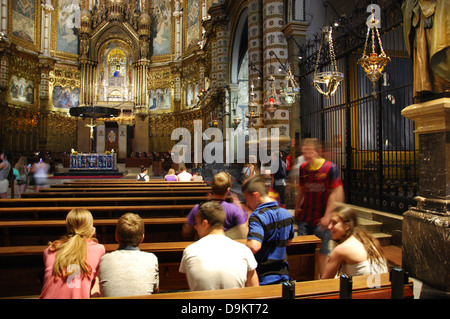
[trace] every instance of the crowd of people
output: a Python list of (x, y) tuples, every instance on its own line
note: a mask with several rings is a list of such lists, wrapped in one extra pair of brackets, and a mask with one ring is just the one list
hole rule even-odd
[[(371, 235), (358, 227), (355, 212), (344, 204), (342, 184), (335, 165), (320, 156), (320, 145), (316, 139), (308, 139), (303, 142), (302, 150), (305, 161), (299, 165), (298, 182), (299, 187), (294, 215), (284, 208), (281, 201), (271, 196), (275, 180), (273, 174), (260, 174), (249, 168), (242, 183), (243, 203), (231, 192), (231, 202), (228, 198), (231, 188), (231, 176), (224, 171), (215, 175), (211, 184), (212, 192), (208, 200), (195, 206), (188, 215), (182, 230), (182, 237), (193, 242), (185, 248), (180, 261), (179, 272), (186, 274), (190, 291), (235, 288), (276, 284), (291, 280), (286, 251), (295, 235), (295, 223), (298, 223), (298, 235), (314, 234), (322, 240), (319, 263), (320, 279), (332, 278), (344, 273), (351, 276), (377, 274), (388, 271), (387, 262), (377, 240)], [(44, 253), (45, 269), (44, 284), (40, 298), (86, 298), (94, 296), (130, 296), (156, 293), (159, 289), (159, 271), (158, 259), (155, 254), (141, 251), (138, 246), (145, 238), (144, 222), (137, 214), (127, 213), (118, 220), (115, 236), (120, 248), (107, 254), (103, 245), (97, 242), (91, 213), (83, 209), (74, 209), (67, 215), (67, 233), (65, 237), (50, 243)], [(329, 240), (333, 241), (338, 245), (330, 251)], [(232, 239), (247, 239), (244, 243)]]
[(10, 152), (5, 150), (0, 152), (0, 198), (6, 199), (7, 197), (8, 188), (12, 186), (16, 181), (19, 188), (19, 198), (26, 191), (27, 187), (33, 187), (36, 192), (43, 187), (48, 187), (49, 184), (48, 177), (50, 165), (44, 161), (42, 157), (36, 157), (32, 159), (31, 163), (27, 163), (27, 156), (21, 156), (13, 167), (12, 162), (13, 158)]

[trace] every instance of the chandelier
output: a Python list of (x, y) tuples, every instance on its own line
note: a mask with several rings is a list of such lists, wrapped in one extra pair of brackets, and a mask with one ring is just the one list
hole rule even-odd
[(288, 66), (288, 73), (285, 79), (286, 81), (286, 86), (283, 91), (285, 101), (290, 107), (295, 101), (296, 97), (299, 93), (300, 89), (292, 73), (290, 63)]
[[(333, 46), (332, 33), (332, 26), (327, 26), (322, 29), (322, 37), (317, 58), (313, 79), (313, 84), (316, 90), (323, 95), (328, 98), (333, 95), (336, 91), (341, 81), (343, 80), (344, 76), (342, 72), (338, 72), (337, 69), (334, 50)], [(331, 66), (332, 71), (321, 72), (317, 73), (321, 53), (324, 41), (329, 44), (329, 50)], [(325, 84), (325, 89), (322, 89), (322, 84)]]
[[(380, 21), (376, 20), (374, 15), (372, 15), (372, 19), (366, 22), (368, 29), (362, 57), (358, 60), (358, 64), (362, 66), (367, 76), (372, 83), (373, 87), (373, 95), (376, 97), (375, 91), (376, 87), (376, 83), (380, 77), (386, 65), (390, 60), (386, 55), (383, 48), (380, 36), (378, 30), (377, 26)], [(369, 36), (371, 36), (372, 48), (372, 52), (368, 56), (366, 52)], [(380, 54), (375, 53), (375, 36), (377, 39), (379, 44), (380, 50)]]
[(277, 94), (274, 85), (275, 79), (273, 75), (271, 75), (269, 79), (270, 83), (270, 87), (269, 89), (267, 98), (264, 104), (265, 109), (268, 113), (272, 114), (278, 109), (279, 105)]
[(258, 106), (257, 102), (254, 101), (255, 97), (254, 89), (254, 85), (252, 82), (251, 86), (250, 99), (248, 106), (248, 113), (245, 115), (248, 119), (248, 127), (250, 127), (257, 123), (257, 118), (259, 118)]

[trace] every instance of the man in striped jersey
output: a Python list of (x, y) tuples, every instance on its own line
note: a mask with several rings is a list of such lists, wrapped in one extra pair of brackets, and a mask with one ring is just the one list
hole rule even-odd
[(336, 206), (337, 202), (345, 202), (343, 184), (336, 165), (330, 161), (326, 160), (320, 156), (321, 146), (318, 139), (311, 138), (303, 140), (302, 151), (306, 161), (299, 167), (299, 185), (295, 210), (295, 219), (298, 223), (298, 235), (315, 235), (322, 240), (319, 258), (319, 270), (321, 275), (327, 262), (328, 256), (330, 251), (328, 245), (330, 238), (328, 227), (331, 218), (331, 214)]

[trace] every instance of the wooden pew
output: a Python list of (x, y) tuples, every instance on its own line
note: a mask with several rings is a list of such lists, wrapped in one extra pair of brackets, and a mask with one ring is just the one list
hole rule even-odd
[[(11, 247), (0, 247), (0, 297), (32, 295), (38, 295), (42, 287), (42, 281), (44, 268), (42, 256), (43, 252), (47, 246), (13, 246)], [(178, 272), (179, 266), (184, 249), (193, 242), (167, 242), (163, 243), (143, 243), (138, 247), (143, 251), (153, 252), (158, 257), (160, 277), (160, 291), (188, 289), (188, 285), (184, 274)], [(299, 281), (313, 280), (317, 279), (316, 264), (320, 247), (320, 239), (314, 236), (298, 236), (293, 239), (292, 245), (287, 248), (288, 256), (288, 261), (290, 265), (290, 276)], [(105, 244), (106, 251), (111, 252), (118, 248), (117, 244)], [(238, 240), (242, 243), (246, 240)]]
[[(195, 205), (193, 204), (188, 204), (184, 205), (147, 205), (141, 206), (137, 205), (133, 206), (129, 205), (115, 206), (78, 206), (89, 210), (95, 219), (108, 218), (118, 218), (125, 213), (132, 212), (140, 215), (141, 218), (154, 217), (185, 217)], [(13, 207), (15, 208), (3, 207), (0, 208), (0, 220), (14, 220), (65, 219), (67, 213), (74, 207), (70, 206), (62, 206), (60, 207)]]
[(179, 185), (190, 185), (194, 186), (199, 185), (203, 185), (207, 184), (203, 181), (201, 182), (191, 181), (187, 182), (181, 181), (165, 181), (162, 179), (151, 179), (147, 182), (145, 182), (129, 179), (84, 179), (82, 180), (78, 180), (64, 181), (63, 184), (120, 184), (155, 184), (162, 185), (160, 184)]
[[(126, 297), (120, 297), (120, 299), (183, 299), (187, 300), (196, 299), (237, 299), (241, 300), (254, 299), (282, 299), (282, 284), (273, 285), (235, 289), (228, 289), (208, 291), (182, 292)], [(372, 283), (372, 277), (366, 276), (356, 276), (352, 278), (353, 282), (352, 299), (391, 299), (391, 293), (392, 287), (388, 273), (379, 275), (379, 282), (375, 287)], [(295, 284), (295, 299), (339, 299), (340, 285), (339, 279), (327, 279), (325, 280), (320, 280), (297, 282)], [(413, 290), (413, 282), (410, 280), (404, 287), (404, 298), (411, 299), (414, 297)], [(104, 299), (119, 299), (116, 297), (112, 298), (101, 298)]]
[(76, 187), (78, 188), (72, 187), (67, 187), (43, 188), (39, 189), (39, 192), (73, 192), (75, 191), (80, 192), (103, 191), (117, 191), (122, 192), (137, 191), (146, 192), (157, 191), (155, 192), (168, 190), (173, 192), (186, 191), (190, 192), (191, 191), (196, 191), (198, 190), (203, 191), (207, 191), (211, 192), (211, 187), (184, 187), (174, 188), (162, 187), (164, 188), (156, 187), (150, 187), (142, 186), (142, 187), (138, 185), (137, 187), (127, 186), (124, 187), (120, 186), (116, 187), (114, 186), (107, 187), (109, 186), (103, 187)]
[[(66, 234), (66, 222), (63, 218), (58, 220), (24, 220), (0, 221), (0, 229), (2, 229), (0, 236), (0, 245), (10, 246), (45, 245), (49, 242), (59, 238)], [(142, 218), (145, 225), (145, 242), (167, 242), (182, 241), (182, 226), (186, 221), (186, 217), (167, 217), (161, 218), (155, 217), (153, 218)], [(117, 223), (117, 217), (112, 219), (94, 219), (94, 226), (96, 229), (96, 236), (100, 242), (111, 244), (116, 243), (115, 238), (115, 230)]]
[(196, 189), (210, 187), (206, 184), (201, 184), (179, 183), (174, 182), (172, 183), (147, 183), (141, 182), (139, 183), (115, 183), (111, 184), (103, 183), (76, 183), (58, 184), (54, 184), (50, 185), (50, 189), (57, 188), (108, 188), (106, 187), (114, 188), (118, 187), (127, 188), (153, 188), (157, 189), (172, 188), (181, 188)]
[(43, 189), (39, 192), (28, 192), (22, 194), (22, 198), (43, 198), (62, 197), (69, 198), (67, 197), (76, 198), (101, 197), (139, 197), (162, 196), (168, 197), (179, 196), (198, 196), (205, 195), (211, 192), (210, 187), (205, 189), (195, 190), (176, 189), (154, 190), (131, 190), (127, 189), (123, 190), (103, 190), (93, 189), (83, 190), (63, 191), (55, 189)]
[(80, 198), (63, 197), (45, 198), (32, 198), (10, 199), (5, 199), (0, 201), (0, 207), (45, 207), (72, 206), (76, 207), (85, 206), (115, 206), (130, 205), (128, 206), (136, 205), (140, 206), (147, 205), (166, 205), (189, 204), (197, 204), (207, 200), (207, 196), (177, 196), (167, 197), (156, 196), (152, 197), (120, 197), (116, 198), (112, 197), (102, 197)]

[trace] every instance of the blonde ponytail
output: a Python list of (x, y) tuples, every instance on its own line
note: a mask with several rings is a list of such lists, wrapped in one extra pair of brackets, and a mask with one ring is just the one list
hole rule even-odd
[(74, 267), (69, 267), (71, 265), (77, 265), (79, 268), (81, 277), (92, 274), (92, 269), (86, 260), (87, 254), (87, 247), (86, 240), (91, 238), (94, 232), (92, 215), (87, 209), (73, 209), (68, 214), (66, 218), (66, 236), (59, 240), (49, 243), (51, 251), (56, 251), (56, 256), (53, 268), (54, 275), (58, 277), (65, 278), (73, 274), (75, 270), (71, 272), (67, 272), (68, 267), (74, 270)]

